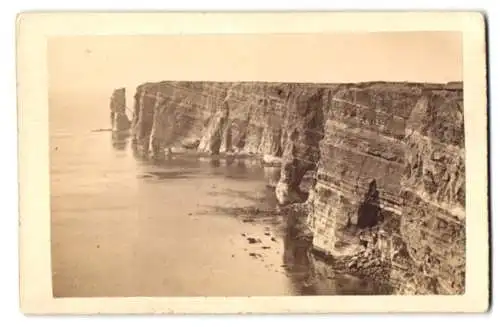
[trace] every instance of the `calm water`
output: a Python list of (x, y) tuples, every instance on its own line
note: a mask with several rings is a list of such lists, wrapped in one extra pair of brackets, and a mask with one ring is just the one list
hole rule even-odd
[(51, 130), (52, 226), (52, 259), (54, 296), (248, 296), (351, 293), (368, 291), (369, 287), (353, 278), (339, 277), (327, 282), (316, 281), (317, 286), (303, 283), (310, 279), (312, 269), (302, 245), (289, 236), (284, 218), (271, 214), (276, 205), (272, 190), (266, 186), (268, 178), (276, 178), (278, 171), (274, 168), (263, 168), (249, 160), (211, 160), (179, 155), (158, 165), (136, 157), (128, 139), (114, 139), (110, 132), (90, 132), (94, 129), (106, 127), (107, 121), (95, 117), (107, 118), (106, 112), (86, 119), (84, 115), (72, 116), (63, 111), (57, 111)]

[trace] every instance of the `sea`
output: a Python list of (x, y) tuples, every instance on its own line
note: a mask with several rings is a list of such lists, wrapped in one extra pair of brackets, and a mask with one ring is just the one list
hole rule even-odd
[(214, 296), (277, 296), (353, 294), (371, 294), (373, 287), (370, 283), (350, 276), (339, 275), (327, 281), (314, 279), (314, 264), (302, 243), (289, 235), (286, 218), (276, 213), (277, 204), (271, 184), (276, 183), (280, 168), (262, 166), (257, 159), (209, 158), (186, 153), (174, 153), (172, 157), (160, 162), (149, 160), (137, 152), (127, 135), (114, 135), (110, 130), (108, 99), (102, 95), (71, 95), (59, 94), (50, 96), (51, 249), (53, 293), (55, 297)]

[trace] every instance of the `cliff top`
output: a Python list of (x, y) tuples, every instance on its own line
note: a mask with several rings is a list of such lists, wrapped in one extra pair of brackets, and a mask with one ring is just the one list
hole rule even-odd
[(342, 86), (360, 88), (381, 88), (379, 87), (388, 88), (410, 88), (415, 87), (433, 90), (431, 89), (448, 90), (455, 90), (459, 91), (463, 89), (463, 82), (459, 81), (451, 81), (447, 83), (432, 83), (410, 82), (398, 82), (376, 81), (371, 81), (355, 83), (319, 83), (299, 82), (295, 83), (285, 82), (246, 81), (229, 82), (211, 81), (171, 81), (163, 80), (165, 81), (151, 82), (147, 82), (140, 85), (137, 87), (139, 88), (156, 85), (166, 85), (173, 84), (189, 86), (194, 86), (202, 84), (211, 83), (215, 85), (225, 85), (229, 84), (245, 86), (251, 86), (252, 84), (264, 86), (274, 86), (278, 87), (283, 86), (323, 87), (331, 87)]

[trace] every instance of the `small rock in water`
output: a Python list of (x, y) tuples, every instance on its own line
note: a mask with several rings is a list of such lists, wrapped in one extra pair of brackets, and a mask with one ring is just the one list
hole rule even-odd
[(246, 237), (246, 234), (245, 233), (241, 233), (241, 236)]
[(273, 237), (271, 237), (271, 241), (276, 242), (278, 241)]
[(270, 233), (269, 232), (265, 232), (264, 235), (269, 236), (270, 236)]
[(261, 240), (257, 238), (249, 237), (247, 239), (250, 244), (261, 243)]
[(268, 246), (262, 246), (262, 249), (269, 249), (272, 247)]
[(245, 223), (253, 222), (256, 220), (249, 218), (247, 219), (243, 219), (244, 224)]

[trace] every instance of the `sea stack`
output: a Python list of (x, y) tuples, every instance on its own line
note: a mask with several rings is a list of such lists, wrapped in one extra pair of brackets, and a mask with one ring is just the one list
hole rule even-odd
[(121, 132), (126, 131), (130, 129), (131, 123), (129, 119), (126, 114), (126, 93), (125, 88), (120, 88), (114, 90), (111, 97), (110, 106), (110, 112), (111, 124), (113, 132)]

